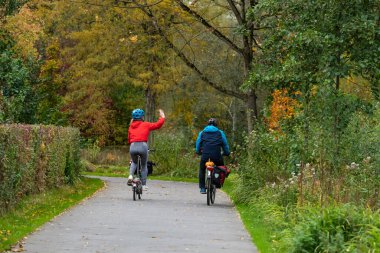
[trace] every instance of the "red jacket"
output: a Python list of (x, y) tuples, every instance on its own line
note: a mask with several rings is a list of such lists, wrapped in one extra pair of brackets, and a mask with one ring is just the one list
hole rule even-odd
[(158, 121), (154, 123), (146, 122), (140, 120), (136, 120), (132, 122), (129, 128), (128, 133), (128, 144), (130, 144), (134, 142), (147, 142), (148, 140), (149, 134), (151, 130), (155, 130), (161, 128), (165, 121), (165, 119), (160, 117)]

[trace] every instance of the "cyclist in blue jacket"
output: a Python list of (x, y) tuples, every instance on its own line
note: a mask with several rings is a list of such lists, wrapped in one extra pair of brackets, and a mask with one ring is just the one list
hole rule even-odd
[[(200, 193), (204, 194), (206, 193), (205, 184), (205, 178), (206, 168), (205, 164), (209, 159), (214, 162), (215, 165), (219, 166), (224, 165), (224, 163), (222, 155), (229, 156), (230, 152), (228, 142), (226, 137), (223, 131), (218, 129), (217, 124), (217, 120), (214, 118), (210, 118), (206, 127), (200, 132), (196, 141), (196, 153), (201, 156), (200, 166), (199, 173), (199, 181)], [(223, 155), (221, 152), (223, 149)]]

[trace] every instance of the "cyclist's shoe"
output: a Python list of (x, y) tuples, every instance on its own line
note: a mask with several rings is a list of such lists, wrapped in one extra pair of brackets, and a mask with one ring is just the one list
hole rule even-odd
[(200, 193), (202, 194), (206, 194), (206, 189), (204, 188), (200, 188)]
[(133, 176), (131, 175), (129, 175), (127, 183), (127, 185), (131, 186), (133, 181)]
[(147, 191), (148, 190), (148, 186), (144, 185), (141, 187), (143, 187), (143, 191)]

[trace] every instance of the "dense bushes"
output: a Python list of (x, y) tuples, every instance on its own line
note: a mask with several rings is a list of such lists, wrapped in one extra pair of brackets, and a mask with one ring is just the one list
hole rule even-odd
[(185, 134), (179, 133), (174, 134), (166, 132), (160, 132), (155, 135), (154, 143), (154, 147), (149, 147), (155, 149), (150, 155), (149, 159), (156, 162), (155, 172), (153, 173), (160, 175), (167, 175), (175, 177), (197, 177), (198, 173), (199, 165), (199, 160), (195, 154), (195, 143), (191, 143), (191, 137), (187, 138)]
[(328, 252), (332, 253), (345, 252), (380, 252), (380, 217), (378, 212), (374, 212), (348, 205), (343, 206), (329, 207), (322, 209), (309, 208), (304, 210), (300, 209), (296, 215), (296, 219), (288, 224), (288, 228), (278, 234), (280, 239), (276, 244), (278, 252), (291, 252), (295, 253), (308, 252)]
[(380, 110), (378, 102), (361, 101), (348, 94), (333, 94), (320, 89), (306, 102), (304, 101), (298, 112), (292, 118), (282, 118), (277, 129), (270, 129), (265, 122), (249, 135), (246, 142), (239, 152), (238, 177), (234, 199), (238, 202), (242, 202), (264, 213), (264, 221), (271, 230), (273, 250), (279, 252), (380, 252), (380, 226), (378, 221), (380, 205)]
[(66, 183), (73, 183), (79, 175), (79, 131), (73, 128), (68, 128), (49, 126), (25, 125), (0, 125), (0, 211), (13, 205), (18, 199), (24, 195), (32, 193), (41, 192), (47, 189), (60, 186)]
[(109, 166), (107, 165), (124, 166), (129, 166), (130, 159), (129, 150), (129, 146), (113, 146), (99, 147), (97, 142), (85, 145), (86, 146), (82, 148), (81, 153), (81, 157), (86, 163), (90, 163), (94, 165), (104, 165)]
[(259, 128), (251, 134), (247, 141), (248, 152), (242, 152), (240, 159), (239, 173), (242, 187), (238, 189), (239, 195), (246, 197), (241, 201), (245, 201), (264, 192), (273, 192), (270, 198), (285, 205), (298, 203), (302, 205), (307, 203), (321, 205), (332, 203), (353, 203), (363, 206), (379, 207), (380, 169), (380, 107), (375, 104), (366, 111), (358, 107), (353, 111), (339, 114), (339, 120), (345, 123), (337, 129), (326, 119), (322, 117), (333, 118), (334, 114), (325, 111), (318, 116), (310, 113), (307, 119), (307, 129), (305, 126), (304, 111), (289, 122), (283, 122), (281, 131), (269, 131), (265, 127)]
[[(186, 137), (184, 133), (179, 132), (175, 133), (171, 133), (163, 131), (157, 131), (159, 132), (152, 133), (154, 138), (153, 144), (149, 144), (150, 151), (148, 155), (148, 160), (154, 162), (155, 164), (153, 171), (153, 175), (160, 175), (172, 177), (193, 178), (198, 176), (199, 161), (200, 159), (195, 154), (195, 143), (192, 142), (190, 137)], [(95, 143), (82, 149), (81, 156), (84, 165), (88, 171), (107, 172), (114, 172), (122, 173), (129, 172), (130, 161), (129, 146), (115, 146), (101, 148)]]

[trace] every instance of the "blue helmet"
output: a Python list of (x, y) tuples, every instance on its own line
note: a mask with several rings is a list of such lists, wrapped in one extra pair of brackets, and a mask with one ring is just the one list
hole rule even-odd
[(132, 111), (132, 118), (135, 119), (141, 119), (144, 115), (144, 111), (141, 109), (136, 109)]

